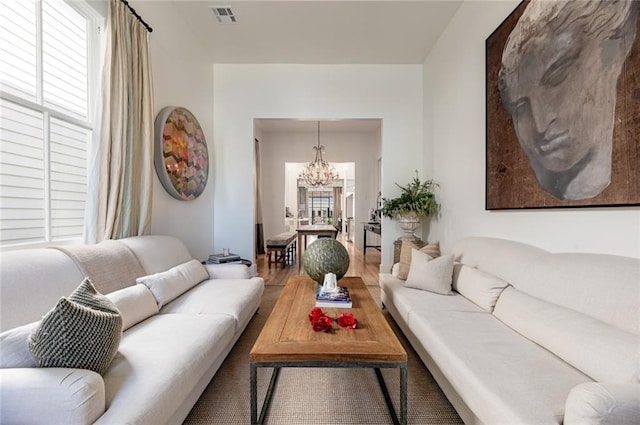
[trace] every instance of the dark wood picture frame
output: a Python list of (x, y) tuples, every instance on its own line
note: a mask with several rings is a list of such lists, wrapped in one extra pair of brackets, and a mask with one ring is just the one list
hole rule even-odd
[[(514, 126), (514, 119), (503, 104), (500, 89), (500, 71), (502, 66), (503, 54), (507, 40), (531, 0), (525, 0), (510, 14), (486, 40), (486, 210), (573, 207), (592, 207), (635, 206), (640, 205), (640, 12), (633, 12), (637, 29), (635, 39), (631, 40), (632, 46), (624, 61), (617, 81), (616, 98), (611, 150), (611, 171), (609, 184), (596, 195), (580, 199), (566, 199), (554, 195), (544, 188), (520, 142)], [(581, 102), (579, 91), (573, 90), (566, 102)]]

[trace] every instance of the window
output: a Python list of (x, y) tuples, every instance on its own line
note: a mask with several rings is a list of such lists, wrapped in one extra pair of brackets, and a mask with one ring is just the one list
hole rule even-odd
[(60, 0), (23, 0), (3, 3), (3, 9), (0, 15), (0, 247), (78, 240), (82, 237), (84, 228), (84, 214), (87, 191), (89, 149), (93, 131), (91, 107), (93, 103), (99, 49), (94, 48), (98, 43), (98, 15), (88, 6), (77, 1), (67, 2)]

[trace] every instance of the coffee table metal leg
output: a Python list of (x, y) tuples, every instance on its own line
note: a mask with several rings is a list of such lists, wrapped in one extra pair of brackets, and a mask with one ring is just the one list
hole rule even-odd
[(251, 421), (252, 425), (257, 425), (257, 366), (251, 362), (250, 367), (250, 399)]
[(257, 370), (258, 366), (254, 364), (250, 364), (250, 391), (251, 425), (259, 425), (263, 423), (273, 395), (274, 389), (278, 379), (280, 371), (280, 367), (275, 367), (272, 374), (259, 417), (257, 414)]
[(407, 425), (407, 372), (406, 365), (404, 365), (400, 367), (400, 417), (397, 415), (390, 396), (383, 376), (379, 368), (374, 368), (377, 377), (392, 419), (394, 425)]
[(402, 365), (400, 368), (400, 421), (401, 425), (406, 425), (408, 420), (407, 401), (407, 365)]

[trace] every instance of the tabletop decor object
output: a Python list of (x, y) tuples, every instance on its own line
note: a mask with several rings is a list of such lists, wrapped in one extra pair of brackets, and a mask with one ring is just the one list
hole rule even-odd
[(192, 200), (196, 198), (204, 191), (208, 178), (209, 162), (207, 145), (203, 130), (194, 115), (184, 107), (168, 107), (161, 110), (155, 121), (155, 131), (156, 143), (154, 157), (155, 169), (160, 181), (167, 192), (173, 197), (179, 200)]
[(316, 307), (335, 308), (352, 308), (353, 305), (348, 288), (344, 287), (338, 287), (338, 290), (335, 292), (324, 292), (323, 287), (324, 286), (318, 285), (318, 288), (316, 296)]
[(308, 316), (312, 327), (315, 332), (329, 332), (332, 327), (332, 319), (323, 312), (320, 308), (316, 307), (311, 310)]
[(357, 320), (352, 313), (342, 313), (338, 316), (337, 321), (338, 325), (341, 327), (349, 329), (355, 329), (357, 326)]
[(327, 273), (324, 277), (324, 281), (322, 287), (322, 292), (327, 293), (336, 293), (339, 291), (339, 287), (337, 285), (337, 278), (335, 274), (333, 273)]
[[(327, 333), (333, 328), (333, 319), (325, 312), (320, 308), (316, 307), (311, 310), (308, 317), (314, 332), (323, 332)], [(337, 326), (348, 329), (355, 329), (357, 326), (357, 320), (352, 313), (341, 313), (336, 319)]]
[(320, 238), (309, 245), (303, 256), (303, 267), (307, 274), (315, 281), (322, 284), (327, 273), (332, 273), (336, 275), (336, 280), (340, 280), (346, 273), (350, 265), (349, 255), (346, 249), (340, 242), (335, 239), (329, 238)]

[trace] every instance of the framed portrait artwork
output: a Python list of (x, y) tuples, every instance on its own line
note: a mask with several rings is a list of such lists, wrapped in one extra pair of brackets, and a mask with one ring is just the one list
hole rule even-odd
[(640, 205), (640, 35), (640, 2), (624, 0), (617, 1), (601, 0), (578, 1), (524, 0), (486, 40), (486, 210), (533, 208), (594, 206), (623, 206)]
[(207, 144), (203, 131), (194, 115), (184, 107), (166, 107), (157, 115), (154, 126), (156, 141), (154, 157), (154, 165), (161, 184), (170, 195), (179, 200), (191, 200), (197, 198), (204, 190), (208, 179), (209, 163)]

